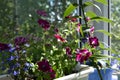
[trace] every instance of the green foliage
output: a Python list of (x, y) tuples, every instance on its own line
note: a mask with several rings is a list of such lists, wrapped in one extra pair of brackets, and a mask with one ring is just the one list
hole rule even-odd
[(72, 12), (76, 9), (78, 5), (76, 4), (70, 4), (66, 10), (65, 9), (64, 15), (64, 19), (67, 15), (68, 17), (71, 13)]
[(101, 3), (105, 5), (107, 5), (107, 0), (94, 0), (97, 2)]

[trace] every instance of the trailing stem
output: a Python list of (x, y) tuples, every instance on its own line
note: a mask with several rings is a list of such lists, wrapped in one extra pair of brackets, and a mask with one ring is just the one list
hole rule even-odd
[(94, 62), (94, 65), (97, 70), (98, 74), (100, 78), (100, 80), (103, 80), (102, 76), (100, 72), (100, 70), (96, 62)]

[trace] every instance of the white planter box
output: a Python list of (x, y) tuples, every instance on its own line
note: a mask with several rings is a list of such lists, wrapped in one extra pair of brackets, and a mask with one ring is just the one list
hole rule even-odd
[(72, 74), (62, 77), (55, 79), (53, 80), (88, 80), (89, 73), (91, 73), (95, 70), (94, 69), (93, 67), (87, 67), (87, 68), (77, 73)]
[(11, 76), (7, 74), (3, 75), (0, 75), (0, 80), (13, 80)]

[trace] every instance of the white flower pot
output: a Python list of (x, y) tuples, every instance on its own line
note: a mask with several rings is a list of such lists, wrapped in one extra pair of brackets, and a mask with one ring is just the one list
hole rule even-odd
[(91, 74), (94, 70), (94, 68), (92, 67), (88, 67), (83, 70), (77, 73), (75, 73), (62, 77), (55, 79), (53, 80), (88, 80), (89, 74), (90, 72)]
[(13, 80), (11, 76), (7, 74), (3, 75), (0, 75), (0, 80)]

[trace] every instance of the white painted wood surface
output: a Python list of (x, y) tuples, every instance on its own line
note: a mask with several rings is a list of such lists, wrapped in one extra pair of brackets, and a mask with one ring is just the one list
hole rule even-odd
[(0, 75), (0, 80), (13, 80), (11, 76), (7, 74), (3, 75)]
[(77, 73), (71, 74), (67, 76), (61, 77), (53, 80), (88, 80), (88, 76), (90, 72), (91, 74), (94, 70), (94, 68), (93, 67), (89, 67), (85, 69), (84, 70)]

